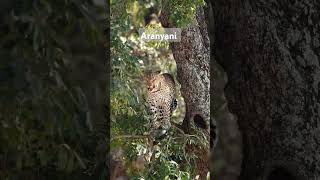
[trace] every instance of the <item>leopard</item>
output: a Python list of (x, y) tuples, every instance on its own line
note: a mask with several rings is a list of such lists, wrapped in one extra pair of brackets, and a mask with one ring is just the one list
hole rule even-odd
[(176, 87), (175, 81), (172, 75), (168, 73), (161, 73), (161, 71), (153, 72), (145, 75), (145, 79), (147, 91), (146, 101), (150, 111), (151, 117), (150, 126), (151, 124), (150, 131), (150, 141), (152, 141), (151, 145), (157, 142), (155, 141), (164, 137), (168, 132), (171, 127), (171, 118), (173, 113), (177, 107), (176, 90), (175, 85)]

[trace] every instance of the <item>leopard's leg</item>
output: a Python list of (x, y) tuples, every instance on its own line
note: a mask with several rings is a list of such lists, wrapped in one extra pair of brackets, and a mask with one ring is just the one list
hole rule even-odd
[(147, 162), (148, 162), (150, 163), (152, 159), (154, 152), (154, 138), (150, 135), (148, 139), (148, 145), (146, 154), (146, 158)]
[(158, 108), (156, 105), (157, 101), (153, 100), (154, 101), (150, 100), (149, 102), (148, 100), (149, 108), (151, 113), (150, 124), (150, 128), (148, 141), (148, 145), (146, 157), (147, 162), (149, 162), (149, 164), (152, 160), (153, 155), (154, 157), (154, 142), (156, 137), (157, 131), (157, 130), (159, 127), (160, 126), (158, 121), (159, 117), (159, 113)]
[(149, 118), (149, 122), (152, 126), (152, 124), (158, 117), (158, 113), (157, 115), (158, 112), (156, 104), (156, 101), (152, 99), (150, 99), (148, 100), (149, 112), (149, 116), (150, 114)]
[(156, 140), (162, 139), (164, 135), (166, 135), (171, 126), (170, 120), (171, 114), (169, 105), (167, 106), (159, 106), (158, 109), (158, 117), (157, 121), (153, 123), (153, 128), (154, 126), (153, 132), (153, 136), (155, 137), (155, 141)]

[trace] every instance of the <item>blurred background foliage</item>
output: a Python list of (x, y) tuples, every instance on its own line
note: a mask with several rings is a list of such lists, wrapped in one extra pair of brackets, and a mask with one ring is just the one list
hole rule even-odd
[(227, 82), (227, 75), (219, 64), (211, 57), (211, 65), (212, 77), (214, 84), (212, 87), (213, 88), (211, 96), (212, 101), (211, 106), (213, 117), (216, 121), (218, 129), (218, 141), (213, 153), (212, 156), (211, 172), (214, 179), (229, 180), (237, 180), (240, 173), (242, 154), (242, 141), (240, 131), (239, 131), (236, 117), (231, 114), (228, 109), (227, 101), (224, 92), (224, 88)]
[[(101, 4), (88, 0), (65, 0), (61, 1), (51, 0), (11, 0), (1, 1), (0, 50), (1, 61), (0, 68), (0, 179), (72, 179), (87, 179), (92, 176), (96, 179), (105, 177), (107, 171), (98, 160), (97, 149), (98, 145), (96, 138), (97, 134), (94, 128), (94, 119), (91, 119), (91, 112), (86, 88), (94, 84), (92, 79), (98, 76), (95, 67), (97, 63), (97, 47), (102, 46), (103, 34), (101, 25), (105, 20), (102, 15), (106, 13)], [(79, 67), (84, 70), (80, 76)], [(101, 56), (101, 61), (105, 61), (105, 56)]]

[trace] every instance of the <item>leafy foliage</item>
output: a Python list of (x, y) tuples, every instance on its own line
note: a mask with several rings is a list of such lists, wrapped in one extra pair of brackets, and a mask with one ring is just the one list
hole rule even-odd
[(197, 8), (205, 5), (205, 1), (203, 0), (169, 0), (165, 2), (169, 4), (165, 5), (165, 6), (170, 8), (170, 20), (175, 23), (177, 27), (184, 27), (186, 26), (194, 21)]
[[(161, 28), (160, 22), (153, 22), (153, 24), (145, 24), (145, 17), (150, 15), (150, 10), (153, 6), (156, 10), (154, 13), (158, 14), (161, 8), (161, 2), (152, 0), (148, 1), (115, 1), (111, 0), (111, 57), (112, 67), (111, 100), (111, 152), (118, 154), (117, 152), (123, 152), (120, 159), (124, 162), (128, 175), (132, 179), (191, 179), (194, 177), (193, 170), (196, 156), (186, 150), (188, 146), (193, 145), (205, 148), (209, 148), (209, 144), (203, 143), (208, 141), (204, 135), (198, 134), (193, 136), (182, 133), (178, 127), (172, 127), (170, 134), (158, 144), (155, 161), (148, 163), (143, 160), (143, 168), (137, 168), (138, 159), (143, 157), (147, 151), (148, 142), (144, 135), (148, 134), (149, 126), (149, 116), (145, 105), (144, 98), (145, 92), (143, 80), (143, 75), (145, 71), (151, 70), (155, 71), (160, 69), (163, 72), (168, 72), (176, 76), (176, 66), (171, 53), (167, 42), (144, 42), (140, 40), (138, 33), (138, 28)], [(191, 22), (194, 17), (195, 11), (185, 12), (183, 9), (190, 6), (195, 7), (203, 5), (200, 1), (194, 3), (190, 1), (181, 5), (177, 5), (180, 1), (172, 1), (172, 6), (177, 7), (171, 20), (177, 20), (179, 25), (186, 25)], [(182, 122), (185, 109), (183, 99), (180, 95), (178, 109), (173, 116), (173, 121), (178, 124)]]
[[(49, 179), (66, 178), (74, 172), (76, 176), (80, 177), (92, 174), (96, 163), (95, 151), (96, 141), (89, 136), (94, 136), (92, 129), (92, 121), (88, 118), (90, 112), (86, 95), (82, 86), (88, 82), (77, 83), (70, 72), (75, 64), (80, 62), (79, 51), (87, 51), (87, 60), (93, 63), (92, 50), (97, 47), (97, 42), (102, 39), (102, 32), (93, 15), (101, 13), (101, 8), (96, 7), (90, 0), (83, 1), (75, 0), (58, 1), (50, 0), (32, 1), (28, 0), (18, 1), (7, 1), (9, 9), (1, 9), (3, 23), (0, 30), (1, 42), (1, 48), (0, 53), (2, 58), (0, 66), (1, 79), (0, 84), (1, 100), (0, 109), (0, 154), (1, 168), (0, 179), (13, 179), (17, 178), (30, 179)], [(81, 48), (77, 43), (82, 43)]]
[[(2, 58), (0, 65), (0, 123), (0, 179), (71, 179), (86, 179), (90, 177), (96, 179), (103, 179), (106, 175), (105, 159), (106, 154), (99, 154), (97, 150), (101, 145), (97, 139), (102, 139), (94, 130), (94, 119), (90, 118), (93, 113), (89, 103), (90, 87), (94, 86), (93, 81), (97, 76), (96, 50), (102, 38), (101, 28), (96, 17), (103, 12), (89, 0), (66, 0), (62, 1), (46, 0), (37, 1), (25, 0), (6, 1), (0, 9), (2, 23), (0, 27), (1, 45), (0, 54)], [(140, 135), (147, 132), (148, 117), (145, 109), (141, 78), (144, 70), (151, 68), (160, 67), (163, 71), (175, 72), (175, 66), (173, 61), (162, 61), (171, 57), (167, 45), (144, 44), (137, 39), (136, 28), (144, 26), (144, 16), (150, 7), (162, 3), (157, 1), (119, 1), (111, 0), (111, 44), (112, 62), (111, 103), (112, 135), (119, 135), (125, 134)], [(190, 175), (190, 166), (182, 167), (178, 162), (188, 158), (183, 150), (186, 140), (176, 141), (177, 132), (173, 131), (172, 137), (161, 142), (158, 162), (148, 171), (142, 171), (135, 174), (132, 169), (132, 178), (151, 177), (153, 170), (158, 178), (180, 177), (187, 180)], [(146, 147), (146, 139), (136, 139), (128, 141), (123, 139), (112, 140), (112, 148), (123, 147), (127, 167)], [(179, 7), (177, 14), (173, 19), (190, 18), (181, 22), (186, 23), (192, 19), (194, 11), (187, 12), (181, 11), (191, 4), (193, 8), (195, 3), (189, 2)], [(179, 110), (174, 115), (176, 121), (181, 122), (183, 111)], [(149, 61), (154, 58), (158, 60)]]

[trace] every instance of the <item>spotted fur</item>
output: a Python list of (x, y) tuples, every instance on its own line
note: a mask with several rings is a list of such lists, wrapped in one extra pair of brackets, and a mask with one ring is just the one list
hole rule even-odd
[(176, 96), (175, 91), (175, 83), (173, 78), (170, 74), (166, 73), (153, 73), (148, 75), (146, 79), (147, 85), (147, 102), (152, 115), (151, 122), (151, 128), (150, 132), (153, 137), (157, 137), (161, 136), (167, 132), (171, 126), (170, 120), (172, 115), (172, 112), (176, 109), (177, 105), (177, 101), (175, 97)]

